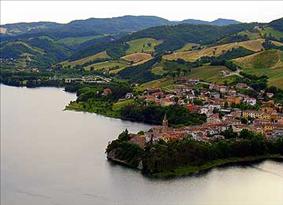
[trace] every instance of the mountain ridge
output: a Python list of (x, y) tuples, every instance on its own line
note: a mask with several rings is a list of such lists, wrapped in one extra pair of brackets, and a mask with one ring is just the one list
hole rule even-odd
[(2, 30), (1, 35), (10, 35), (15, 36), (23, 34), (31, 33), (46, 32), (62, 32), (73, 32), (79, 29), (84, 30), (84, 32), (90, 31), (98, 33), (108, 34), (120, 32), (133, 32), (151, 27), (164, 25), (185, 24), (199, 24), (216, 25), (220, 26), (241, 23), (241, 22), (235, 20), (227, 19), (217, 19), (213, 21), (207, 21), (195, 19), (186, 19), (179, 21), (171, 21), (167, 19), (156, 16), (148, 16), (142, 15), (140, 16), (127, 15), (123, 16), (108, 18), (90, 18), (82, 20), (74, 20), (67, 23), (61, 23), (45, 21), (33, 22), (27, 22), (13, 23), (0, 25)]

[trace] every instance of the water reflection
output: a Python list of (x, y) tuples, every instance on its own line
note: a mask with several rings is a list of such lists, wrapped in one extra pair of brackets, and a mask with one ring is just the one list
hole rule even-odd
[(75, 100), (75, 95), (64, 92), (60, 89), (52, 88), (41, 88), (33, 89), (9, 87), (1, 85), (1, 205), (43, 205), (47, 204), (74, 205), (80, 204), (89, 205), (97, 204), (102, 205), (114, 204), (131, 205), (136, 204), (195, 205), (233, 205), (237, 204), (246, 205), (263, 205), (267, 204), (282, 205), (283, 199), (283, 163), (272, 161), (267, 161), (249, 166), (221, 167), (202, 174), (189, 177), (184, 177), (172, 180), (155, 180), (144, 177), (139, 172), (107, 162), (104, 152), (108, 141), (112, 140), (122, 131), (127, 128), (133, 132), (150, 129), (148, 125), (129, 122), (108, 118), (94, 114), (68, 111), (63, 111), (65, 105), (71, 100)]

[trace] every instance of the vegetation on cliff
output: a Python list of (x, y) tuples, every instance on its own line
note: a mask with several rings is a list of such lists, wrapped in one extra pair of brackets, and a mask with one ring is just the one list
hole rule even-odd
[[(128, 145), (127, 149), (123, 150), (125, 143), (130, 144), (128, 131), (124, 131), (118, 138), (118, 139), (111, 142), (106, 149), (107, 155), (117, 149), (120, 154), (115, 155), (115, 160), (120, 159), (119, 157), (121, 153), (129, 158), (121, 158), (127, 162), (132, 162), (133, 159), (141, 159), (143, 166), (142, 171), (144, 175), (159, 177), (170, 177), (196, 173), (200, 171), (229, 163), (244, 162), (272, 158), (282, 158), (283, 152), (283, 138), (281, 137), (271, 140), (266, 140), (263, 135), (244, 130), (240, 134), (230, 133), (225, 140), (221, 140), (214, 142), (204, 142), (196, 141), (189, 137), (179, 140), (166, 142), (160, 139), (157, 143), (147, 143), (142, 153), (140, 150), (142, 148), (135, 147), (135, 151), (129, 151)], [(131, 167), (133, 167), (134, 163), (130, 163)], [(135, 162), (135, 166), (140, 163)]]

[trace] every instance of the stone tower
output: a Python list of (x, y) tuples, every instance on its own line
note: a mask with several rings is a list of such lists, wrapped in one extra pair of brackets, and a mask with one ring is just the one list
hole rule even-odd
[(168, 123), (167, 116), (165, 113), (164, 118), (162, 124), (162, 128), (163, 132), (168, 130)]

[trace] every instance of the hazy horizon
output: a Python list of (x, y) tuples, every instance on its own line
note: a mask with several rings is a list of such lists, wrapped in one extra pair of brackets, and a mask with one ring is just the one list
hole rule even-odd
[[(169, 1), (153, 1), (149, 2), (135, 1), (131, 2), (127, 1), (107, 1), (103, 2), (99, 1), (44, 1), (40, 2), (30, 1), (1, 1), (1, 25), (13, 23), (24, 23), (44, 21), (63, 23), (68, 23), (74, 20), (82, 20), (92, 18), (110, 18), (128, 15), (139, 16), (155, 16), (167, 19), (171, 21), (179, 21), (187, 19), (194, 19), (208, 21), (212, 21), (220, 18), (237, 20), (237, 21), (249, 23), (250, 22), (259, 22), (266, 23), (282, 17), (283, 2), (273, 1), (275, 2), (265, 1), (250, 1), (244, 2), (240, 1), (236, 2), (210, 1), (202, 1), (198, 2), (194, 1), (177, 1), (173, 2)], [(161, 9), (156, 9), (157, 6)]]

